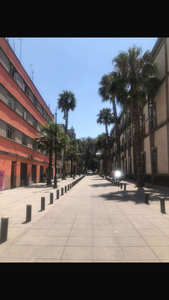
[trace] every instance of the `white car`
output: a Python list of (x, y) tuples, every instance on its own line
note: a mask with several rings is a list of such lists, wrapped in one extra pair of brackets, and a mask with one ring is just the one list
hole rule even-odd
[(87, 175), (93, 175), (93, 171), (91, 170), (87, 170)]

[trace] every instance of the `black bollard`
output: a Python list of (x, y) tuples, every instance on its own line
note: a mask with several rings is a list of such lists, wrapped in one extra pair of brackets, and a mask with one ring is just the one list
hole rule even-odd
[(59, 190), (58, 189), (56, 193), (57, 193), (56, 199), (59, 199)]
[(126, 183), (124, 183), (124, 190), (126, 190)]
[(68, 188), (68, 192), (69, 190), (69, 183), (68, 186), (67, 185)]
[(167, 213), (165, 211), (165, 202), (164, 197), (160, 197), (160, 203), (161, 209), (161, 213), (163, 214)]
[(67, 193), (67, 186), (65, 186), (65, 193)]
[(1, 231), (0, 242), (2, 243), (6, 241), (7, 241), (8, 228), (8, 224), (9, 218), (6, 216), (5, 216), (1, 218)]
[(31, 220), (31, 215), (32, 205), (29, 205), (29, 203), (26, 207), (26, 222), (30, 222)]
[(149, 193), (147, 191), (145, 194), (145, 204), (149, 204), (148, 200), (149, 196)]
[(118, 184), (118, 188), (119, 186), (119, 180), (117, 184)]
[(70, 190), (72, 188), (72, 184), (70, 182)]
[(45, 197), (41, 197), (41, 211), (45, 210)]
[(122, 190), (122, 183), (120, 183), (121, 187)]
[(53, 204), (53, 193), (50, 193), (50, 204)]
[(62, 187), (61, 190), (61, 196), (63, 196), (64, 192)]

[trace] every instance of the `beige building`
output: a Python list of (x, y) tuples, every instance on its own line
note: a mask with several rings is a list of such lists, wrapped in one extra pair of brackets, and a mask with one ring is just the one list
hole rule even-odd
[[(140, 128), (142, 139), (141, 152), (142, 150), (142, 170), (145, 182), (151, 182), (154, 184), (169, 185), (169, 38), (158, 38), (152, 50), (153, 60), (158, 63), (158, 76), (161, 81), (161, 84), (153, 100), (151, 101), (147, 99), (144, 107), (140, 109)], [(136, 169), (134, 160), (133, 145), (133, 131), (132, 116), (129, 109), (120, 112), (119, 119), (120, 138), (121, 160), (121, 169), (125, 172), (128, 179), (136, 179)], [(116, 164), (117, 158), (116, 153), (117, 147), (114, 138), (112, 146), (112, 169), (116, 169)], [(114, 128), (113, 127), (112, 136), (115, 137)]]

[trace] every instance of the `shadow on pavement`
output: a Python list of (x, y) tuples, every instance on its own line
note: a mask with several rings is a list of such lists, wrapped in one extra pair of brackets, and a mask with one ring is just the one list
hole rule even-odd
[(136, 190), (132, 190), (128, 191), (120, 190), (115, 192), (111, 192), (106, 194), (102, 194), (98, 197), (105, 198), (106, 201), (114, 201), (112, 200), (119, 201), (132, 201), (136, 203), (137, 204), (144, 203), (144, 190), (143, 188), (139, 188)]
[(96, 184), (88, 185), (95, 188), (101, 187), (105, 187), (112, 186), (112, 184), (110, 183), (102, 183), (100, 184)]
[(45, 184), (47, 183), (41, 183), (43, 184), (36, 183), (38, 184), (31, 184), (27, 186), (23, 186), (23, 188), (49, 188), (53, 186), (53, 184), (49, 185)]

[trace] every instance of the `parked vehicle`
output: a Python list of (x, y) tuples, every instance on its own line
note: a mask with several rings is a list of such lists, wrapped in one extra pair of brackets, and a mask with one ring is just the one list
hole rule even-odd
[(87, 170), (87, 175), (93, 175), (93, 171), (91, 170)]

